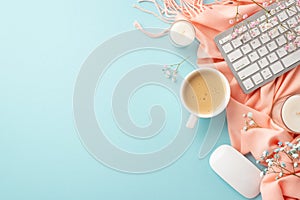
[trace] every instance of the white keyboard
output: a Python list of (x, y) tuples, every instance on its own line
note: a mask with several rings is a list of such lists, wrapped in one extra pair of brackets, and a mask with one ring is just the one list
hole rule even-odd
[[(300, 8), (296, 1), (292, 0), (284, 1), (286, 8), (282, 9), (275, 3), (265, 9), (271, 11), (267, 13), (263, 10), (256, 13), (244, 21), (225, 31), (215, 37), (215, 41), (224, 58), (240, 85), (244, 93), (249, 93), (262, 86), (279, 76), (294, 68), (300, 64)], [(237, 29), (240, 31), (236, 37), (232, 36), (233, 31)], [(253, 27), (251, 23), (255, 22), (258, 24)], [(291, 38), (292, 34), (294, 34), (294, 39)]]

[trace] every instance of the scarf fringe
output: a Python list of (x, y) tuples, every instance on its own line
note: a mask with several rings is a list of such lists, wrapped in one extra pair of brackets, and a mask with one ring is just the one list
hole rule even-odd
[(157, 14), (154, 12), (145, 9), (137, 5), (134, 5), (134, 7), (142, 11), (155, 16), (165, 22), (169, 23), (175, 20), (175, 18), (178, 13), (182, 13), (184, 15), (188, 18), (194, 17), (196, 15), (205, 10), (206, 6), (207, 8), (208, 6), (203, 4), (203, 0), (197, 0), (193, 2), (191, 2), (187, 0), (182, 0), (178, 3), (174, 0), (161, 0), (159, 1), (163, 1), (161, 3), (157, 2), (160, 0), (142, 0), (138, 0), (138, 4), (144, 3), (146, 2), (154, 4), (159, 14)]
[[(134, 4), (133, 7), (141, 11), (152, 15), (164, 22), (170, 24), (171, 24), (175, 21), (178, 14), (182, 14), (188, 20), (196, 16), (207, 9), (212, 9), (211, 5), (216, 4), (222, 4), (231, 3), (236, 0), (224, 0), (218, 1), (212, 4), (208, 4), (204, 5), (203, 0), (193, 0), (195, 1), (187, 0), (180, 0), (177, 4), (176, 0), (138, 0), (138, 4), (146, 3), (150, 3), (154, 5), (156, 9), (156, 12), (151, 11), (144, 8), (139, 5)], [(169, 28), (164, 30), (163, 32), (155, 34), (153, 33), (148, 32), (143, 28), (139, 22), (135, 21), (134, 26), (150, 37), (161, 37), (167, 34), (169, 30)]]
[(152, 38), (157, 38), (167, 35), (169, 31), (169, 28), (162, 31), (163, 32), (157, 33), (152, 33), (145, 30), (139, 22), (135, 21), (134, 24), (135, 27), (146, 35)]

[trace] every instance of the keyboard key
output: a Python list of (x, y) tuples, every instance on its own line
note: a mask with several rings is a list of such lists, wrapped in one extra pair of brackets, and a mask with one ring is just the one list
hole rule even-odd
[(289, 45), (288, 52), (292, 52), (293, 51), (297, 48), (295, 44), (293, 43), (289, 43)]
[(242, 42), (240, 38), (239, 37), (231, 41), (232, 44), (234, 48), (236, 48), (242, 45)]
[(261, 84), (259, 83), (263, 82), (263, 79), (261, 75), (259, 74), (261, 73), (258, 73), (254, 75), (253, 74), (252, 79), (256, 85)]
[(289, 18), (291, 19), (287, 20), (287, 23), (290, 28), (294, 28), (298, 23), (295, 17), (292, 17), (294, 18)]
[(258, 63), (260, 67), (260, 68), (264, 68), (265, 67), (270, 63), (268, 61), (265, 57), (261, 59), (258, 61)]
[(261, 73), (265, 80), (266, 80), (272, 77), (272, 74), (269, 68), (266, 68), (262, 70)]
[(232, 37), (230, 33), (229, 35), (228, 35), (224, 37), (220, 40), (219, 41), (220, 44), (223, 44), (227, 42), (232, 39)]
[(249, 60), (246, 56), (242, 58), (236, 62), (232, 64), (233, 68), (237, 71), (241, 69), (250, 64), (250, 61)]
[(287, 55), (287, 52), (284, 47), (281, 47), (281, 48), (276, 51), (276, 52), (280, 58), (281, 58), (286, 55)]
[(270, 22), (272, 25), (272, 27), (276, 26), (278, 23), (278, 18), (275, 16), (273, 16), (271, 20), (270, 18)]
[(285, 21), (288, 17), (288, 16), (284, 10), (276, 16), (278, 17), (278, 18), (280, 22), (281, 22)]
[(278, 45), (279, 46), (283, 46), (281, 45), (286, 44), (287, 41), (286, 38), (282, 35), (276, 39), (276, 41)]
[[(292, 11), (296, 13), (297, 13), (297, 10), (295, 5), (292, 6), (288, 9)], [(297, 3), (299, 4), (298, 1)], [(299, 6), (299, 5), (298, 4), (298, 6)]]
[(260, 32), (258, 28), (256, 27), (250, 30), (250, 35), (254, 38), (260, 34)]
[(247, 26), (243, 26), (238, 29), (239, 30), (239, 34), (245, 33), (244, 32), (247, 30)]
[(262, 47), (258, 49), (258, 52), (261, 57), (267, 54), (268, 52), (267, 48), (264, 46), (262, 46)]
[(224, 52), (227, 53), (228, 53), (233, 50), (233, 48), (231, 44), (229, 43), (228, 43), (224, 45), (223, 48)]
[(247, 90), (248, 90), (254, 87), (254, 85), (250, 78), (246, 79), (244, 82), (243, 80), (243, 84), (246, 89)]
[(238, 75), (240, 78), (242, 80), (255, 73), (259, 70), (259, 68), (257, 64), (258, 63), (255, 63), (245, 68), (239, 72), (238, 71)]
[(279, 13), (282, 9), (278, 6), (275, 8), (277, 13)]
[(266, 18), (265, 14), (264, 16), (263, 14), (259, 19), (261, 22), (265, 20)]
[(264, 32), (271, 28), (271, 24), (268, 22), (266, 21), (262, 23), (259, 25), (259, 27), (262, 33), (263, 32)]
[(270, 35), (272, 39), (277, 37), (277, 35), (278, 37), (280, 33), (279, 32), (277, 28), (275, 28), (269, 31), (269, 35)]
[(262, 43), (264, 44), (268, 42), (269, 40), (270, 42), (270, 38), (267, 33), (262, 34), (260, 37), (259, 37)]
[(267, 57), (270, 63), (272, 63), (276, 61), (277, 59), (278, 61), (278, 58), (275, 52), (271, 53), (267, 56)]
[(247, 31), (246, 33), (242, 35), (241, 40), (244, 44), (245, 43), (251, 40), (251, 37), (249, 33)]
[(277, 27), (279, 31), (281, 34), (287, 31), (288, 29), (288, 25), (285, 23), (280, 24), (278, 27)]
[(229, 54), (228, 55), (229, 61), (232, 62), (233, 62), (243, 56), (242, 51), (241, 53), (240, 49), (236, 49), (236, 50), (232, 52)]
[(280, 61), (279, 61), (271, 65), (270, 64), (271, 71), (272, 69), (273, 74), (276, 74), (282, 71), (284, 68), (281, 63)]
[(286, 9), (287, 12), (290, 17), (293, 16), (297, 13), (296, 7), (294, 6), (289, 7), (291, 8)]
[(300, 55), (300, 49), (298, 49), (298, 50), (291, 53), (282, 59), (282, 63), (284, 64), (285, 68), (287, 68), (299, 61)]
[(276, 41), (272, 41), (267, 44), (267, 48), (268, 48), (270, 52), (277, 48), (277, 46), (275, 42)]
[(285, 1), (286, 6), (288, 7), (294, 3), (296, 1), (292, 0), (287, 0), (289, 1)]
[(299, 49), (300, 45), (300, 41), (299, 43), (300, 39), (300, 36), (299, 36), (294, 40), (297, 41), (298, 41), (297, 46)]
[(252, 51), (252, 50), (249, 44), (247, 44), (243, 46), (242, 45), (241, 49), (244, 54), (246, 54)]
[(254, 49), (258, 48), (261, 44), (259, 40), (257, 39), (255, 39), (250, 42), (250, 43), (253, 49)]
[(259, 57), (256, 51), (255, 51), (249, 54), (250, 61), (251, 60), (253, 62), (257, 60), (258, 58), (259, 60)]

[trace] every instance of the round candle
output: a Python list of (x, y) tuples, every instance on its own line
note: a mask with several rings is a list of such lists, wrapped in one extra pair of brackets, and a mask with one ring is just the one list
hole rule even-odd
[(290, 97), (283, 103), (281, 114), (282, 120), (288, 129), (292, 130), (291, 131), (300, 133), (300, 95), (295, 95)]
[(190, 45), (194, 40), (196, 35), (195, 36), (195, 31), (193, 25), (187, 21), (183, 20), (178, 20), (180, 21), (173, 22), (175, 23), (171, 26), (169, 34), (171, 40), (176, 46), (183, 47)]

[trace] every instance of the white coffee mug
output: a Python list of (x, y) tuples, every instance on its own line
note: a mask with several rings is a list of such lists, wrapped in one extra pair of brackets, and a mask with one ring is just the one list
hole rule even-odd
[(230, 99), (230, 86), (226, 78), (222, 73), (215, 69), (206, 67), (208, 68), (200, 68), (189, 73), (184, 79), (181, 86), (180, 94), (182, 103), (184, 106), (191, 114), (186, 124), (186, 127), (193, 128), (197, 122), (199, 118), (210, 118), (216, 116), (226, 109), (227, 106)]

